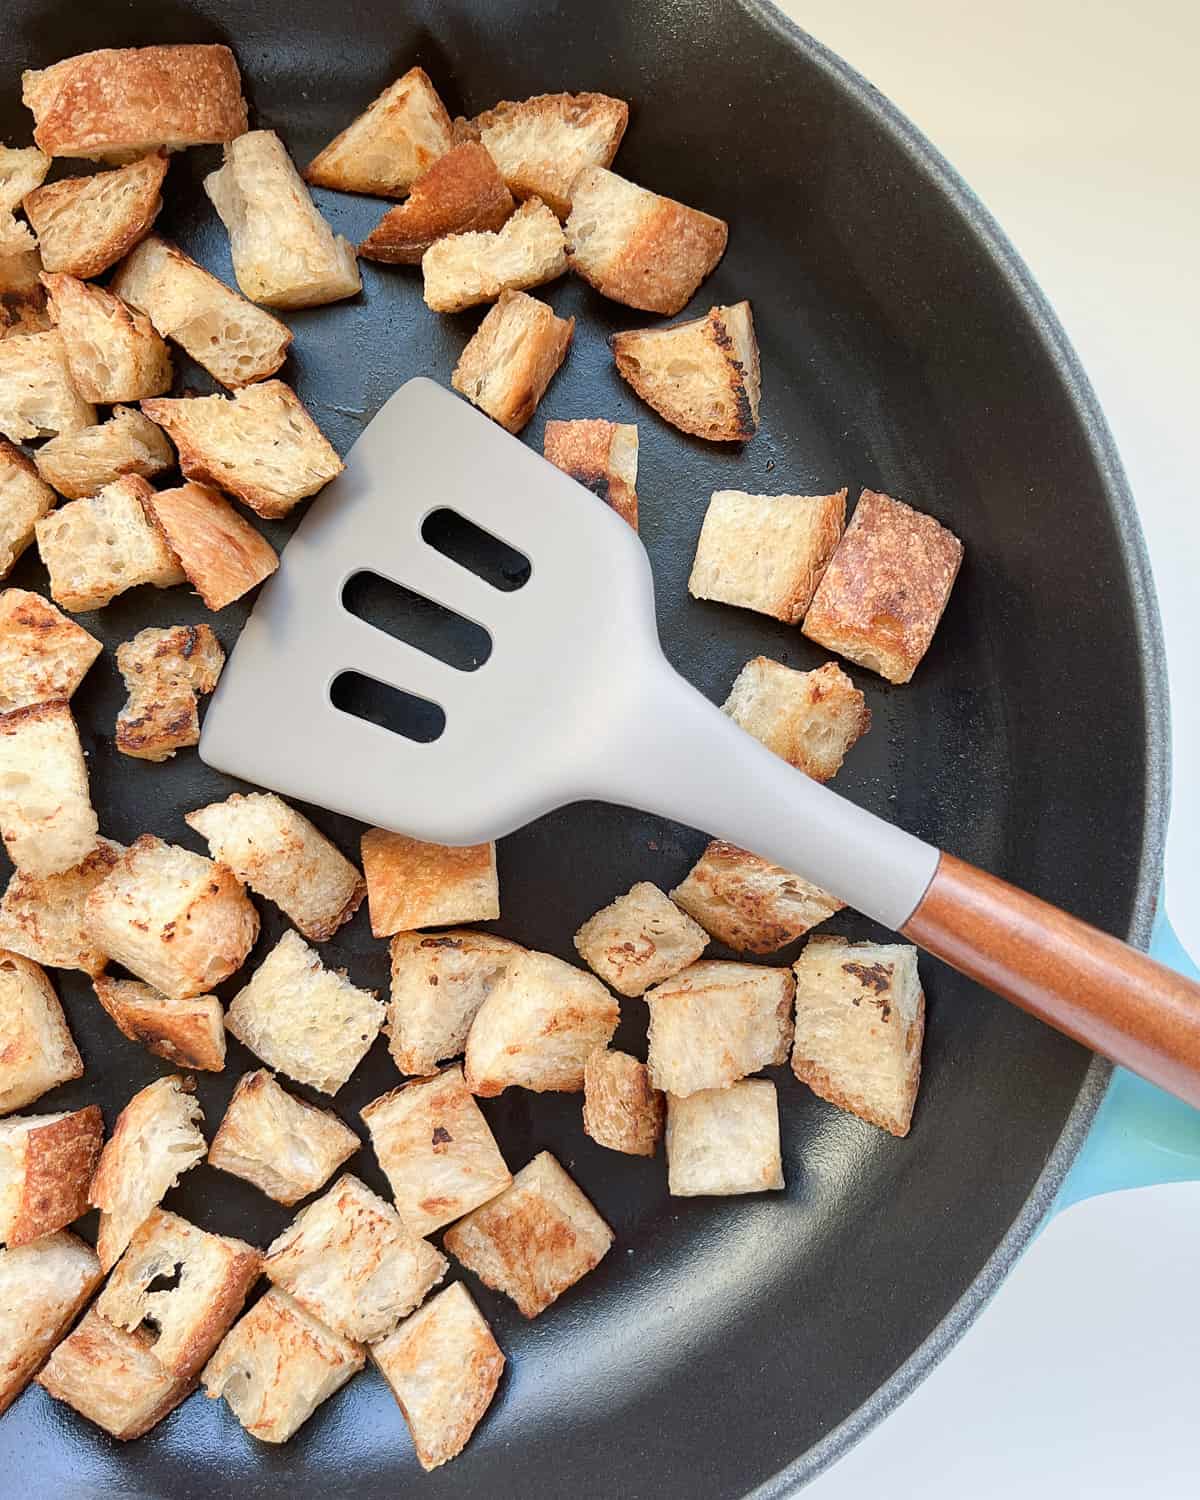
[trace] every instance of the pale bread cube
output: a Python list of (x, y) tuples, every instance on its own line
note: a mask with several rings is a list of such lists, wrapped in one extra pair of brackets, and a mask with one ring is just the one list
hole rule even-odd
[(114, 868), (125, 851), (121, 845), (100, 837), (92, 851), (77, 865), (57, 875), (39, 877), (15, 871), (0, 903), (0, 946), (45, 966), (79, 970), (93, 977), (106, 967), (107, 955), (99, 948), (88, 930), (84, 909), (87, 896)]
[(416, 1080), (376, 1099), (359, 1111), (369, 1131), (374, 1151), (391, 1187), (396, 1210), (409, 1230), (425, 1236), (491, 1199), (514, 1180), (484, 1116), (464, 1081), (462, 1067), (455, 1065), (430, 1078)]
[(530, 421), (549, 383), (564, 360), (573, 336), (575, 318), (559, 319), (546, 304), (518, 290), (505, 290), (461, 353), (451, 378), (453, 388), (511, 433), (517, 433)]
[(162, 394), (171, 386), (173, 374), (169, 351), (148, 318), (106, 290), (61, 273), (45, 273), (41, 278), (47, 291), (49, 315), (62, 336), (72, 380), (80, 395), (88, 402), (109, 403), (132, 401)]
[(226, 1044), (222, 1006), (217, 996), (204, 995), (178, 1000), (167, 997), (149, 985), (137, 980), (124, 980), (101, 974), (92, 981), (97, 998), (124, 1036), (145, 1046), (148, 1051), (178, 1067), (209, 1071), (222, 1071), (225, 1065)]
[(121, 168), (89, 176), (67, 177), (29, 193), (24, 200), (23, 209), (37, 233), (42, 262), (46, 272), (69, 274), (85, 280), (99, 275), (132, 249), (148, 232), (163, 205), (160, 193), (168, 162), (166, 153), (155, 151)]
[(224, 653), (209, 625), (149, 627), (118, 647), (115, 658), (129, 697), (117, 715), (115, 731), (115, 746), (124, 755), (159, 763), (173, 757), (178, 750), (198, 744), (200, 731), (197, 695), (213, 692), (225, 661)]
[(830, 662), (811, 672), (799, 671), (760, 655), (747, 663), (735, 679), (722, 710), (777, 755), (818, 782), (828, 781), (838, 772), (848, 751), (870, 728), (871, 714), (863, 695), (836, 663)]
[(96, 408), (79, 393), (72, 379), (63, 337), (56, 328), (0, 339), (0, 433), (16, 443), (39, 437), (74, 431), (96, 424)]
[(724, 1088), (761, 1068), (786, 1062), (791, 1038), (792, 1007), (795, 985), (789, 970), (733, 962), (709, 960), (699, 962), (645, 994), (650, 1013), (648, 1036), (648, 1066), (652, 1085), (671, 1095), (684, 1096), (702, 1090)]
[(0, 578), (6, 577), (22, 554), (34, 542), (36, 522), (53, 508), (58, 497), (39, 475), (34, 463), (13, 444), (0, 436)]
[(462, 311), (479, 303), (496, 301), (505, 290), (522, 290), (542, 285), (565, 273), (567, 268), (566, 243), (558, 217), (535, 197), (525, 203), (495, 231), (475, 231), (443, 237), (428, 248), (421, 261), (425, 302), (433, 311), (448, 313)]
[(323, 1196), (307, 1207), (269, 1247), (264, 1268), (272, 1283), (284, 1289), (312, 1315), (348, 1339), (371, 1342), (386, 1336), (443, 1279), (449, 1263), (432, 1245), (407, 1229), (394, 1209), (351, 1174), (344, 1174)]
[(358, 248), (359, 257), (392, 264), (419, 264), (428, 247), (447, 235), (498, 230), (515, 208), (514, 200), (489, 153), (479, 142), (464, 142), (437, 159), (413, 184), (407, 201), (389, 210)]
[(388, 1017), (389, 1048), (398, 1068), (403, 1074), (423, 1076), (434, 1072), (440, 1062), (463, 1053), (472, 1021), (508, 962), (524, 949), (507, 939), (466, 929), (453, 929), (435, 933), (400, 932), (390, 940), (391, 987)]
[(387, 87), (367, 108), (314, 158), (302, 175), (308, 183), (326, 188), (389, 197), (402, 197), (431, 165), (451, 149), (453, 142), (450, 118), (428, 75), (420, 67), (413, 67)]
[(36, 532), (40, 555), (49, 573), (51, 595), (58, 604), (73, 613), (101, 609), (126, 590), (145, 583), (164, 589), (185, 582), (187, 577), (148, 514), (147, 504), (153, 493), (147, 481), (135, 474), (128, 474), (107, 485), (94, 496), (65, 504), (37, 521)]
[(17, 870), (36, 876), (56, 875), (77, 866), (96, 845), (99, 822), (90, 800), (87, 768), (76, 724), (65, 701), (32, 704), (0, 714), (0, 835)]
[(640, 996), (651, 986), (669, 978), (699, 959), (708, 944), (708, 934), (652, 883), (640, 882), (588, 920), (574, 935), (574, 946), (589, 967), (622, 996)]
[(288, 1206), (319, 1190), (345, 1160), (360, 1148), (360, 1138), (332, 1112), (315, 1107), (287, 1093), (265, 1069), (243, 1075), (234, 1092), (208, 1153), (209, 1165), (247, 1180), (268, 1196)]
[(43, 444), (35, 453), (36, 468), (42, 479), (69, 500), (91, 497), (128, 473), (148, 480), (175, 465), (174, 451), (160, 428), (138, 411), (128, 406), (116, 406), (108, 419), (95, 426), (55, 437)]
[(227, 1029), (273, 1069), (323, 1092), (334, 1094), (346, 1083), (377, 1037), (387, 1013), (374, 992), (355, 987), (343, 974), (325, 969), (318, 954), (290, 929), (281, 938), (231, 1004), (225, 1016)]
[(361, 857), (367, 888), (372, 933), (379, 938), (423, 927), (499, 918), (500, 912), (495, 843), (455, 847), (426, 842), (372, 827), (361, 838)]
[(92, 1105), (80, 1110), (39, 1116), (14, 1116), (0, 1121), (0, 1242), (15, 1247), (61, 1230), (88, 1211), (88, 1191), (103, 1139), (103, 1120), (99, 1106)]
[(796, 1016), (792, 1071), (820, 1097), (899, 1137), (908, 1134), (919, 1085), (925, 1009), (915, 947), (902, 944), (846, 943), (843, 939), (811, 939), (796, 963)]
[(784, 1189), (776, 1086), (771, 1080), (746, 1079), (726, 1088), (697, 1091), (684, 1097), (668, 1096), (666, 1139), (670, 1194), (674, 1196), (730, 1195)]
[(102, 643), (38, 594), (15, 588), (0, 591), (0, 712), (42, 702), (69, 700), (102, 650)]
[(665, 1108), (664, 1095), (652, 1086), (646, 1065), (624, 1052), (606, 1048), (593, 1051), (586, 1060), (584, 1076), (583, 1127), (587, 1135), (604, 1147), (627, 1154), (653, 1156), (662, 1133)]
[(497, 164), (511, 192), (520, 199), (539, 196), (564, 220), (572, 208), (572, 186), (584, 167), (611, 165), (628, 123), (628, 105), (622, 100), (597, 93), (537, 95), (519, 102), (504, 101), (476, 117), (470, 126)]
[(542, 453), (546, 459), (595, 494), (620, 515), (636, 532), (638, 528), (638, 499), (636, 491), (638, 456), (638, 431), (635, 424), (621, 424), (599, 419), (551, 420), (545, 424)]
[(278, 569), (280, 559), (271, 544), (214, 489), (190, 481), (181, 486), (155, 493), (148, 506), (167, 544), (179, 560), (180, 566), (208, 608), (217, 612), (238, 599)]
[(52, 1233), (20, 1247), (0, 1250), (0, 1416), (25, 1387), (99, 1285), (103, 1275), (94, 1250), (69, 1232)]
[(30, 251), (35, 243), (28, 227), (15, 222), (14, 212), (43, 181), (51, 165), (51, 158), (36, 147), (16, 148), (0, 145), (0, 256), (10, 256)]
[(38, 964), (13, 952), (0, 951), (0, 1116), (32, 1102), (56, 1085), (82, 1076), (85, 1067), (69, 1031), (63, 1010), (51, 983)]
[(718, 941), (735, 950), (764, 954), (778, 950), (844, 908), (845, 904), (799, 876), (727, 842), (712, 840), (680, 885), (670, 892), (671, 900), (686, 911)]

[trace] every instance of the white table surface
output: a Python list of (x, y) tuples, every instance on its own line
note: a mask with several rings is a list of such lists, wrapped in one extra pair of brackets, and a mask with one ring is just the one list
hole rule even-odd
[[(1200, 320), (1200, 195), (1196, 161), (1196, 102), (1200, 76), (1200, 4), (1188, 0), (1009, 0), (1003, 7), (936, 0), (783, 0), (783, 9), (890, 97), (955, 165), (999, 221), (1055, 306), (1105, 409), (1137, 500), (1159, 591), (1171, 686), (1175, 783), (1167, 862), (1167, 910), (1185, 947), (1200, 956), (1200, 673), (1195, 662), (1195, 602), (1200, 585), (1200, 465), (1194, 457)], [(1195, 1500), (1200, 1494), (1200, 1455), (1195, 1414), (1200, 1353), (1200, 1301), (1194, 1287), (1200, 1248), (1200, 1184), (1181, 1184), (1116, 1194), (1078, 1205), (1051, 1223), (968, 1334), (909, 1401), (808, 1490), (818, 1500), (921, 1496), (923, 1500), (1060, 1500), (1065, 1497)]]

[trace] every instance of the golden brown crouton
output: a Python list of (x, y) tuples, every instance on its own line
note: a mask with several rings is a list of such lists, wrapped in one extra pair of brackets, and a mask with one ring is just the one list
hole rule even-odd
[(0, 712), (53, 700), (68, 701), (103, 648), (102, 643), (37, 594), (14, 588), (0, 591)]
[(669, 1174), (669, 1191), (672, 1196), (729, 1195), (784, 1189), (782, 1167), (776, 1084), (764, 1079), (745, 1079), (727, 1088), (706, 1089), (682, 1097), (668, 1096), (666, 1143)]
[(652, 1084), (670, 1095), (683, 1096), (705, 1089), (724, 1088), (760, 1068), (786, 1062), (790, 1039), (795, 985), (790, 970), (713, 960), (699, 962), (645, 994), (650, 1013), (648, 1036), (648, 1066)]
[(735, 950), (764, 954), (778, 950), (845, 907), (843, 903), (797, 875), (725, 841), (712, 841), (681, 884), (670, 893), (671, 899), (704, 927), (716, 940)]
[(42, 436), (77, 431), (96, 423), (95, 407), (81, 396), (72, 379), (63, 338), (58, 329), (42, 332), (31, 332), (0, 340), (0, 433), (17, 443)]
[(20, 1247), (0, 1251), (0, 1416), (11, 1405), (67, 1330), (101, 1281), (103, 1274), (94, 1251), (71, 1233), (63, 1232), (48, 1235)]
[(198, 695), (213, 692), (226, 657), (208, 625), (170, 627), (150, 627), (117, 648), (116, 659), (129, 696), (117, 717), (115, 739), (117, 750), (132, 757), (158, 762), (171, 758), (179, 749), (199, 743)]
[(162, 207), (160, 193), (168, 162), (166, 152), (155, 152), (116, 170), (83, 177), (67, 177), (29, 193), (24, 200), (24, 209), (38, 236), (42, 263), (47, 272), (63, 272), (86, 280), (98, 276), (128, 252), (146, 235)]
[(108, 419), (96, 425), (50, 439), (36, 450), (37, 471), (45, 482), (67, 499), (88, 498), (123, 476), (133, 474), (148, 480), (175, 465), (174, 451), (159, 427), (133, 408), (117, 405)]
[(624, 996), (640, 996), (651, 986), (676, 974), (699, 958), (708, 944), (708, 934), (650, 882), (638, 882), (631, 890), (591, 917), (575, 934), (574, 944), (584, 961), (609, 985)]
[(94, 976), (104, 969), (108, 958), (88, 933), (83, 910), (87, 895), (112, 871), (125, 850), (118, 844), (100, 837), (92, 851), (75, 866), (59, 874), (41, 877), (15, 871), (0, 903), (0, 946), (47, 966), (78, 970)]
[(83, 1076), (83, 1062), (69, 1031), (63, 1010), (51, 983), (39, 965), (15, 953), (0, 950), (0, 1116), (32, 1102), (56, 1085)]
[(452, 148), (451, 121), (427, 73), (415, 66), (387, 87), (360, 116), (334, 138), (310, 163), (303, 175), (308, 183), (326, 188), (389, 197), (402, 197), (431, 165)]
[(87, 770), (77, 729), (67, 702), (52, 701), (34, 704), (0, 714), (0, 834), (14, 865), (21, 871), (38, 877), (57, 874), (76, 866), (95, 846), (99, 824), (90, 800)]
[(189, 481), (180, 487), (157, 492), (149, 502), (149, 510), (186, 575), (210, 610), (219, 611), (262, 582), (278, 568), (279, 558), (272, 545), (215, 490)]
[(543, 452), (546, 459), (609, 504), (636, 532), (638, 528), (638, 499), (636, 491), (638, 451), (638, 435), (636, 424), (620, 424), (595, 419), (566, 421), (550, 420), (544, 426)]
[(124, 1036), (145, 1046), (148, 1051), (179, 1067), (218, 1072), (224, 1069), (226, 1046), (222, 1007), (216, 996), (206, 995), (180, 1000), (171, 999), (141, 981), (117, 979), (100, 974), (93, 980), (96, 997)]
[(495, 232), (471, 232), (446, 236), (433, 244), (421, 259), (425, 303), (436, 312), (457, 312), (483, 302), (495, 301), (504, 291), (539, 286), (563, 274), (567, 267), (565, 239), (556, 215), (537, 198), (529, 199)]
[(847, 752), (870, 727), (871, 716), (863, 695), (833, 661), (812, 672), (801, 672), (762, 656), (749, 661), (735, 680), (722, 710), (781, 758), (819, 782), (829, 781), (840, 768)]
[(456, 847), (429, 843), (380, 829), (370, 829), (362, 836), (361, 851), (373, 934), (379, 938), (421, 927), (498, 918), (500, 914), (495, 843)]
[(427, 168), (413, 183), (407, 202), (390, 209), (359, 247), (360, 257), (393, 264), (419, 264), (427, 248), (447, 235), (499, 230), (516, 205), (489, 152), (479, 143), (468, 142), (454, 147)]
[(529, 422), (546, 388), (565, 358), (574, 332), (574, 318), (559, 319), (547, 305), (521, 291), (505, 290), (462, 351), (452, 376), (452, 386), (506, 429), (516, 434)]
[(89, 1210), (88, 1192), (103, 1140), (103, 1118), (97, 1104), (77, 1111), (38, 1116), (16, 1116), (0, 1121), (0, 1241), (12, 1247), (22, 1245), (64, 1228)]
[(390, 1052), (402, 1074), (422, 1076), (434, 1072), (439, 1063), (463, 1052), (472, 1021), (510, 959), (524, 950), (517, 944), (492, 934), (460, 928), (433, 933), (414, 931), (396, 933), (391, 942), (391, 994), (388, 1025)]
[(521, 200), (538, 195), (564, 220), (571, 211), (573, 184), (583, 169), (590, 166), (608, 167), (615, 155), (628, 123), (628, 107), (623, 100), (597, 93), (539, 95), (519, 102), (504, 101), (470, 121), (469, 134), (482, 142), (496, 162), (511, 192)]
[(34, 540), (36, 522), (54, 507), (57, 500), (53, 490), (40, 478), (33, 462), (5, 438), (0, 438), (0, 578), (6, 577), (19, 558)]
[(584, 1078), (583, 1129), (599, 1145), (628, 1154), (653, 1156), (662, 1133), (665, 1108), (664, 1096), (651, 1085), (647, 1067), (625, 1052), (605, 1048), (593, 1051), (586, 1060)]
[(42, 280), (47, 291), (49, 313), (63, 340), (72, 381), (81, 396), (89, 402), (114, 403), (155, 396), (169, 389), (172, 379), (172, 365), (166, 346), (147, 317), (104, 289), (64, 274), (43, 273)]

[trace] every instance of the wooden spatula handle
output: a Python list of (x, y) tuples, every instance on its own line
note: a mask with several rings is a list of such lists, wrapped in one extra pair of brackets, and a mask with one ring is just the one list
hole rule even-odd
[(1072, 1037), (1200, 1108), (1200, 987), (1115, 938), (943, 852), (930, 887), (902, 931), (913, 942)]

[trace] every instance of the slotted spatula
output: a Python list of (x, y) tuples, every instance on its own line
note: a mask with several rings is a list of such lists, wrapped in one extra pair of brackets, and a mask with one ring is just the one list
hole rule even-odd
[[(634, 532), (603, 503), (457, 397), (425, 379), (414, 379), (388, 401), (353, 447), (345, 472), (324, 490), (287, 545), (281, 568), (266, 586), (224, 670), (204, 723), (199, 754), (218, 770), (382, 827), (450, 845), (492, 840), (567, 802), (596, 798), (652, 811), (752, 850), (809, 880), (1066, 1033), (1200, 1106), (1200, 988), (1113, 938), (899, 830), (793, 769), (732, 722), (669, 666), (658, 642), (649, 559)], [(475, 670), (460, 670), (356, 617), (342, 604), (345, 585), (363, 571), (386, 578), (485, 628), (492, 640), (491, 654)], [(424, 541), (423, 522), (442, 508), (453, 511), (527, 556), (532, 571), (522, 587), (503, 592)], [(330, 693), (345, 673), (354, 673), (438, 706), (446, 716), (441, 736), (423, 744), (336, 707)]]

